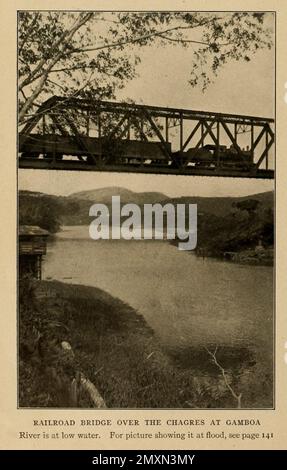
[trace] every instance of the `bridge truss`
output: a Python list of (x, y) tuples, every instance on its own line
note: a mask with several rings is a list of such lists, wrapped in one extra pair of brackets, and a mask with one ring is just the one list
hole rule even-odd
[(27, 118), (19, 133), (19, 167), (37, 169), (105, 171), (188, 175), (260, 178), (274, 178), (274, 120), (269, 118), (161, 107), (73, 98), (52, 97), (43, 104), (34, 115)]

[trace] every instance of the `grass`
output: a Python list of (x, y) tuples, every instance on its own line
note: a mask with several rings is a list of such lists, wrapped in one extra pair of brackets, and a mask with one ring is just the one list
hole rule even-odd
[[(95, 385), (106, 402), (108, 408), (236, 408), (237, 404), (227, 388), (223, 378), (215, 366), (210, 363), (208, 355), (205, 350), (191, 350), (185, 361), (185, 366), (161, 347), (158, 339), (142, 317), (128, 305), (97, 288), (55, 282), (42, 281), (33, 283), (33, 289), (20, 289), (20, 362), (19, 373), (20, 407), (68, 407), (69, 403), (61, 388), (52, 372), (56, 370), (65, 383), (70, 381), (75, 375), (76, 370), (83, 372)], [(271, 406), (270, 401), (272, 381), (268, 375), (262, 377), (255, 367), (255, 375), (244, 376), (244, 381), (239, 383), (237, 373), (240, 368), (237, 363), (236, 376), (227, 370), (228, 378), (233, 387), (242, 394), (242, 407)], [(67, 341), (72, 345), (74, 356), (64, 354), (59, 346), (62, 341)], [(82, 395), (78, 406), (87, 408), (93, 406), (86, 395)], [(192, 360), (188, 362), (193, 357), (201, 357), (200, 367), (192, 367)], [(224, 353), (221, 358), (219, 350), (218, 357), (224, 363)]]

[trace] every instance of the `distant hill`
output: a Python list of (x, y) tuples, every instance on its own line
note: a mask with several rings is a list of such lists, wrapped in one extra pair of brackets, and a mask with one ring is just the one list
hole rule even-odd
[(19, 191), (19, 223), (29, 225), (37, 225), (54, 233), (58, 231), (62, 225), (76, 225), (89, 224), (89, 209), (91, 205), (91, 202), (87, 200), (80, 200), (75, 198), (63, 196), (56, 196), (38, 192), (26, 191)]
[(120, 196), (122, 204), (130, 203), (134, 203), (140, 205), (147, 203), (155, 203), (169, 198), (165, 194), (158, 192), (136, 192), (120, 187), (107, 187), (94, 190), (90, 190), (79, 192), (73, 193), (67, 197), (75, 199), (87, 200), (96, 203), (103, 203), (110, 206), (112, 196)]
[(232, 209), (232, 205), (237, 202), (249, 199), (253, 199), (259, 201), (266, 209), (273, 208), (274, 204), (274, 194), (275, 193), (272, 191), (261, 193), (240, 197), (188, 197), (170, 198), (164, 202), (168, 203), (167, 202), (175, 204), (197, 204), (198, 208), (198, 212), (201, 212), (218, 216), (222, 217), (228, 214)]

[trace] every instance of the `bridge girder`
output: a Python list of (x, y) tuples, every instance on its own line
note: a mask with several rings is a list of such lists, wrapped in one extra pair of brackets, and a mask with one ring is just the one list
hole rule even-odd
[[(34, 115), (28, 118), (19, 133), (19, 168), (69, 169), (95, 171), (124, 171), (154, 173), (187, 174), (194, 174), (210, 176), (223, 176), (261, 178), (274, 178), (274, 172), (269, 163), (269, 155), (274, 143), (273, 119), (260, 117), (141, 105), (100, 101), (92, 101), (73, 98), (52, 97), (43, 104)], [(237, 141), (242, 133), (249, 141), (248, 150), (243, 150)], [(174, 142), (170, 142), (175, 127), (178, 139), (177, 148), (173, 150)], [(212, 148), (213, 158), (200, 160)], [(223, 149), (222, 140), (230, 145), (230, 150)], [(112, 150), (107, 151), (109, 143), (113, 146)], [(126, 149), (119, 151), (118, 148), (126, 146)]]

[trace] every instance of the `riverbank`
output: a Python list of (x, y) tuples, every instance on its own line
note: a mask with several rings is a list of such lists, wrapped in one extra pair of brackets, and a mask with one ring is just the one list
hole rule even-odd
[[(261, 208), (251, 214), (242, 211), (232, 212), (225, 216), (221, 217), (209, 214), (199, 214), (198, 218), (197, 233), (197, 245), (194, 252), (197, 256), (204, 258), (208, 257), (239, 264), (262, 266), (273, 266), (274, 258), (274, 235), (273, 210)], [(178, 246), (179, 240), (171, 240), (171, 244)]]
[[(227, 387), (221, 372), (211, 359), (209, 353), (203, 348), (190, 348), (188, 355), (197, 363), (197, 367), (188, 367), (188, 363), (162, 349), (157, 337), (142, 317), (133, 309), (123, 302), (96, 288), (67, 284), (55, 281), (42, 281), (20, 287), (20, 362), (19, 369), (20, 407), (56, 407), (67, 408), (69, 404), (65, 395), (62, 385), (72, 380), (77, 370), (83, 373), (96, 387), (103, 398), (108, 408), (236, 408), (238, 404)], [(225, 367), (228, 383), (242, 395), (242, 407), (270, 407), (270, 385), (273, 379), (267, 374), (263, 378), (260, 369), (250, 357), (240, 355), (240, 351), (221, 348), (217, 353), (217, 360)], [(94, 406), (87, 395), (83, 394), (79, 398), (78, 407), (87, 408)], [(243, 381), (239, 380), (240, 370), (245, 368), (248, 363), (251, 368)], [(74, 353), (60, 349), (63, 342), (70, 344)]]
[(274, 244), (274, 219), (273, 210), (260, 205), (258, 201), (250, 199), (246, 201), (237, 203), (233, 211), (222, 217), (207, 215), (209, 216), (202, 215), (198, 221), (198, 242), (196, 250), (196, 254), (200, 256), (209, 256), (222, 259), (233, 262), (243, 264), (269, 266), (273, 266)]
[[(33, 301), (28, 310), (20, 301), (20, 406), (35, 406), (56, 407), (60, 405), (53, 382), (47, 378), (51, 367), (56, 368), (58, 374), (66, 380), (73, 377), (76, 369), (85, 374), (96, 386), (108, 407), (127, 408), (184, 406), (184, 399), (176, 396), (175, 390), (171, 390), (169, 384), (174, 372), (156, 342), (152, 331), (140, 315), (127, 305), (96, 288), (44, 281), (33, 284)], [(68, 362), (59, 357), (60, 344), (64, 341), (72, 345), (74, 357)], [(25, 342), (25, 338), (35, 337), (34, 345), (40, 334), (42, 339), (41, 346), (31, 347), (33, 341)], [(91, 407), (87, 397), (82, 397), (79, 407)], [(61, 406), (65, 407), (68, 405), (62, 402)]]
[[(208, 258), (212, 258), (226, 262), (245, 265), (256, 266), (274, 266), (274, 251), (273, 247), (271, 248), (261, 249), (251, 248), (243, 250), (233, 251), (222, 251), (205, 247), (199, 246), (191, 253), (195, 253), (196, 256), (203, 259)], [(173, 240), (169, 243), (172, 245), (178, 246), (178, 240)]]
[(203, 248), (198, 248), (195, 252), (198, 257), (204, 258), (208, 257), (217, 259), (238, 264), (254, 266), (273, 266), (274, 262), (274, 252), (273, 248), (263, 249), (259, 250), (255, 249), (249, 249), (238, 251), (227, 251), (219, 253), (215, 251), (214, 252)]

